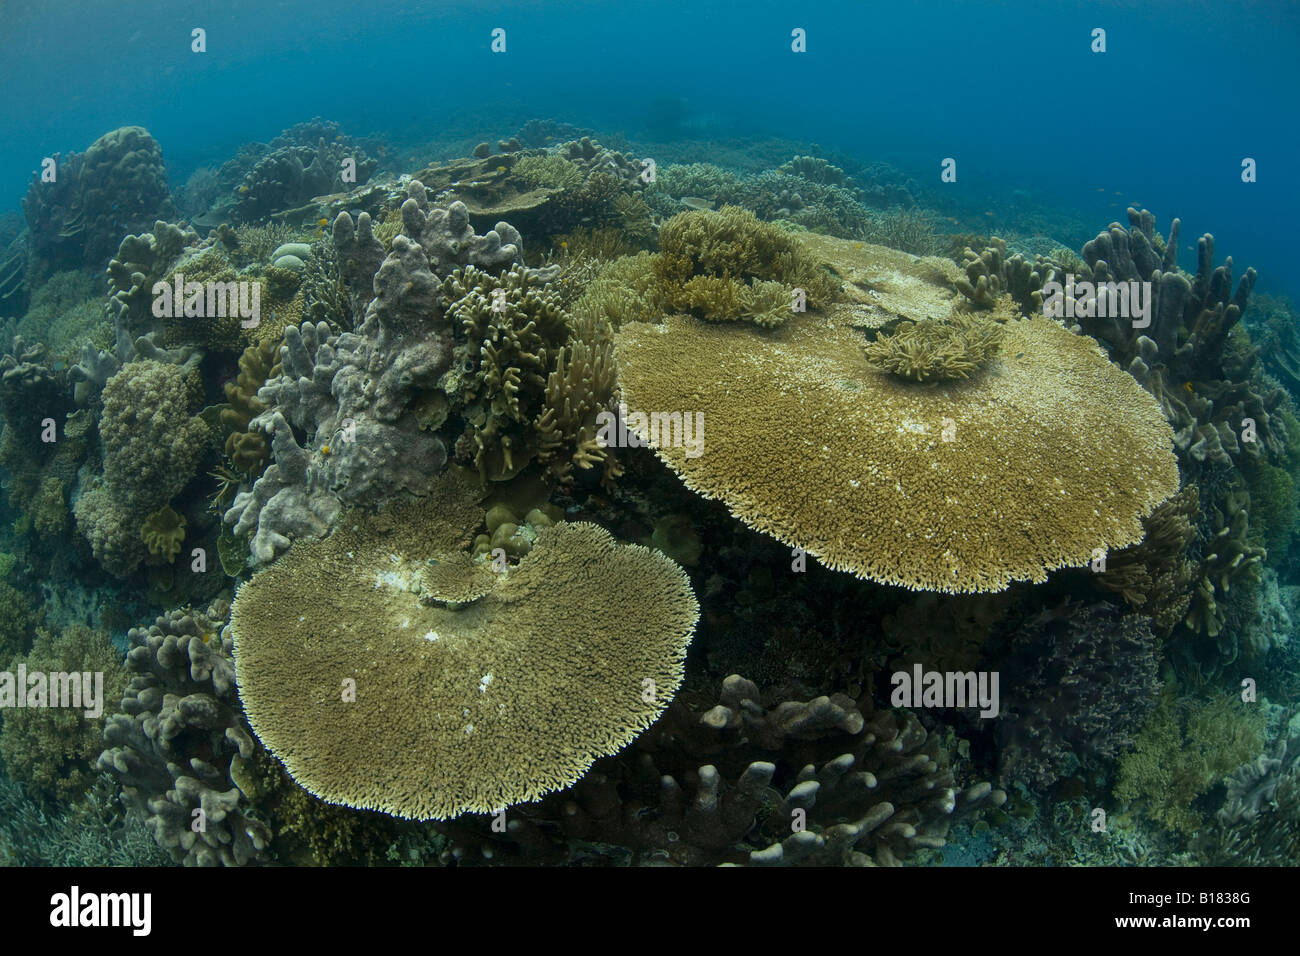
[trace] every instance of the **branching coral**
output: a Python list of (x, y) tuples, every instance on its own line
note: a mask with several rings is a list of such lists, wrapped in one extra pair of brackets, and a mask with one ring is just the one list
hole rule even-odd
[[(29, 675), (40, 672), (46, 697), (39, 706), (32, 706), (31, 683), (17, 691), (28, 695), (27, 707), (7, 709), (0, 733), (0, 755), (11, 778), (23, 782), (32, 794), (49, 799), (68, 801), (82, 794), (94, 780), (93, 765), (100, 749), (104, 713), (109, 713), (126, 683), (119, 655), (105, 633), (94, 631), (78, 624), (57, 632), (41, 629), (27, 657), (3, 665), (11, 671), (24, 664)], [(45, 688), (45, 674), (68, 673), (79, 686), (76, 699), (81, 706), (52, 706), (52, 695), (70, 693), (70, 686), (54, 677)], [(97, 686), (102, 694), (93, 704), (82, 695), (88, 691), (93, 696)], [(89, 686), (83, 675), (90, 674)], [(100, 713), (86, 716), (96, 708)]]
[(951, 822), (965, 814), (1001, 804), (1007, 795), (983, 782), (960, 786), (952, 737), (926, 730), (910, 712), (860, 710), (857, 702), (841, 694), (808, 699), (760, 689), (737, 674), (724, 680), (720, 696), (707, 701), (674, 701), (665, 715), (624, 754), (602, 760), (570, 790), (508, 811), (506, 833), (494, 835), (485, 823), (462, 818), (444, 826), (453, 843), (444, 858), (462, 863), (570, 862), (592, 856), (601, 861), (653, 865), (895, 865), (923, 851), (944, 847)]
[(553, 293), (543, 285), (537, 273), (516, 266), (497, 278), (470, 266), (453, 274), (444, 285), (448, 319), (461, 325), (455, 360), (443, 387), (458, 398), (468, 427), (458, 446), (474, 462), (484, 480), (510, 478), (535, 458), (559, 478), (567, 477), (574, 463), (586, 468), (609, 461), (608, 454), (596, 441), (596, 413), (608, 409), (615, 385), (611, 331), (608, 323), (592, 314), (572, 323)]
[(824, 307), (835, 296), (835, 283), (799, 245), (797, 240), (777, 227), (759, 222), (750, 211), (728, 206), (718, 212), (690, 211), (671, 218), (660, 230), (660, 251), (653, 266), (672, 306), (712, 320), (747, 319), (763, 326), (779, 325), (794, 309), (795, 289), (803, 290), (809, 307)]
[(921, 382), (970, 378), (971, 374), (984, 367), (1000, 348), (1005, 328), (994, 320), (966, 313), (954, 313), (944, 318), (930, 319), (917, 323), (905, 321), (892, 333), (879, 335), (865, 346), (866, 359), (875, 367), (907, 380)]
[[(230, 638), (220, 631), (225, 610), (213, 607), (204, 612), (171, 611), (148, 628), (132, 628), (125, 670), (131, 676), (121, 697), (120, 711), (107, 719), (103, 734), (104, 749), (97, 766), (120, 782), (129, 809), (146, 820), (159, 846), (187, 865), (241, 865), (262, 860), (270, 840), (270, 829), (250, 811), (249, 803), (230, 779), (234, 761), (253, 758), (256, 746), (241, 715), (236, 694)], [(202, 809), (202, 828), (194, 825)]]
[(1190, 834), (1202, 829), (1204, 822), (1192, 803), (1230, 773), (1259, 754), (1262, 746), (1262, 717), (1257, 709), (1226, 697), (1203, 702), (1180, 700), (1167, 691), (1157, 708), (1135, 739), (1133, 749), (1120, 758), (1116, 797), (1126, 801), (1142, 800), (1150, 817), (1168, 828)]

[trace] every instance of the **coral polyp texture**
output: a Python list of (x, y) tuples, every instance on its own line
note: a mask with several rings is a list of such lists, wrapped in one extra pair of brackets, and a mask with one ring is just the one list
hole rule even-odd
[[(491, 812), (571, 784), (599, 757), (621, 749), (661, 713), (681, 683), (685, 653), (699, 610), (684, 571), (656, 551), (618, 543), (600, 527), (583, 523), (545, 527), (518, 566), (500, 572), (483, 595), (462, 605), (472, 568), (457, 558), (456, 510), (442, 505), (437, 491), (428, 503), (400, 505), (376, 517), (352, 515), (325, 541), (300, 545), (239, 589), (232, 612), (239, 691), (253, 729), (303, 787), (327, 801), (414, 818), (448, 818), (464, 812)], [(459, 561), (450, 575), (439, 569), (443, 561)], [(304, 593), (320, 595), (318, 601), (297, 600)]]
[(961, 592), (1002, 590), (1015, 580), (1044, 581), (1049, 570), (1088, 563), (1094, 550), (1124, 547), (1142, 539), (1142, 518), (1179, 488), (1171, 431), (1155, 401), (1088, 340), (1040, 317), (1007, 323), (1000, 353), (985, 374), (963, 381), (926, 384), (907, 383), (869, 366), (858, 334), (809, 313), (761, 337), (743, 326), (706, 323), (684, 316), (670, 316), (660, 325), (636, 323), (622, 327), (615, 341), (624, 399), (629, 409), (702, 412), (706, 423), (703, 452), (689, 458), (687, 447), (661, 442), (656, 453), (697, 493), (724, 501), (735, 516), (841, 571), (915, 589)]

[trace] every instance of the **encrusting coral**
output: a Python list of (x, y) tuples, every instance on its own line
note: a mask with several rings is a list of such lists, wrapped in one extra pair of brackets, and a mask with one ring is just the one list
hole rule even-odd
[[(487, 582), (488, 592), (471, 603), (442, 606), (464, 573), (440, 579), (439, 564), (459, 550), (474, 511), (462, 477), (443, 477), (443, 494), (375, 516), (355, 515), (324, 541), (298, 546), (239, 590), (232, 613), (239, 688), (252, 727), (304, 788), (329, 801), (413, 818), (445, 818), (469, 811), (488, 812), (571, 784), (599, 757), (619, 750), (660, 714), (681, 682), (684, 657), (699, 611), (685, 574), (664, 556), (635, 545), (620, 545), (597, 525), (565, 524), (543, 528), (523, 561)], [(605, 606), (611, 595), (634, 613), (610, 614)], [(305, 605), (295, 597), (307, 591), (323, 598)]]
[[(868, 366), (857, 334), (809, 313), (761, 335), (743, 325), (707, 323), (672, 315), (660, 325), (626, 324), (615, 337), (624, 402), (632, 409), (702, 413), (707, 427), (702, 454), (690, 458), (685, 446), (660, 440), (656, 452), (697, 494), (719, 498), (745, 523), (806, 551), (833, 568), (909, 588), (964, 592), (1001, 590), (1015, 580), (1042, 581), (1053, 568), (1087, 564), (1095, 549), (1121, 548), (1142, 538), (1142, 518), (1179, 488), (1170, 430), (1155, 402), (1089, 340), (1040, 317), (1007, 323), (1000, 354), (986, 374), (965, 381), (926, 385), (902, 382)], [(1080, 394), (1108, 395), (1105, 403), (1079, 401)]]

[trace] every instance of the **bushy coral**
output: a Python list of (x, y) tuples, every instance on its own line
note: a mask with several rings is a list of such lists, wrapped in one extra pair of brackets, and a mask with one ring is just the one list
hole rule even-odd
[(148, 360), (127, 363), (105, 386), (100, 431), (104, 446), (104, 472), (99, 486), (82, 493), (74, 508), (78, 526), (106, 570), (120, 577), (131, 573), (143, 558), (146, 549), (139, 530), (147, 517), (169, 502), (189, 482), (209, 440), (209, 430), (201, 418), (189, 414), (187, 371), (184, 367)]
[(910, 381), (921, 382), (964, 379), (984, 367), (1000, 348), (1004, 327), (994, 320), (966, 313), (955, 312), (944, 318), (929, 319), (918, 323), (903, 321), (893, 333), (879, 335), (865, 346), (866, 359), (875, 367)]
[(779, 325), (793, 309), (796, 288), (805, 292), (808, 308), (823, 307), (835, 296), (836, 284), (799, 245), (796, 239), (777, 227), (759, 222), (749, 210), (728, 206), (718, 212), (690, 211), (671, 218), (660, 230), (660, 250), (654, 268), (673, 306), (712, 320), (749, 319), (760, 325)]
[(457, 450), (473, 461), (484, 481), (510, 478), (535, 459), (559, 477), (566, 477), (574, 463), (586, 468), (607, 461), (607, 452), (596, 443), (596, 414), (609, 406), (615, 385), (610, 325), (592, 314), (574, 323), (534, 272), (516, 266), (497, 277), (470, 266), (453, 274), (444, 284), (448, 319), (460, 325), (454, 362), (443, 387), (460, 401), (457, 410), (468, 423)]
[(1006, 693), (998, 725), (1000, 775), (1005, 780), (1019, 780), (1043, 791), (1080, 766), (1093, 769), (1108, 762), (1129, 744), (1157, 703), (1160, 690), (1155, 640), (1146, 618), (1135, 614), (1121, 616), (1105, 605), (1080, 608), (1064, 607), (1036, 615), (1017, 627), (1000, 670)]
[(1198, 798), (1261, 750), (1263, 718), (1257, 707), (1222, 696), (1204, 702), (1177, 697), (1172, 691), (1164, 692), (1157, 708), (1136, 737), (1133, 748), (1120, 758), (1115, 795), (1123, 801), (1141, 801), (1148, 816), (1170, 829), (1193, 835), (1204, 826), (1204, 819), (1193, 805)]
[[(22, 663), (30, 674), (72, 673), (85, 690), (84, 674), (91, 674), (90, 693), (99, 688), (103, 695), (95, 701), (99, 715), (86, 716), (92, 705), (79, 694), (81, 706), (30, 706), (31, 694), (26, 687), (19, 692), (28, 693), (29, 707), (6, 710), (0, 733), (0, 755), (10, 777), (23, 783), (35, 796), (69, 802), (84, 793), (94, 780), (94, 764), (102, 745), (103, 714), (110, 713), (127, 682), (120, 658), (106, 633), (94, 631), (81, 625), (73, 625), (60, 632), (41, 629), (28, 655), (5, 665), (12, 672)], [(46, 694), (54, 694), (53, 678)]]

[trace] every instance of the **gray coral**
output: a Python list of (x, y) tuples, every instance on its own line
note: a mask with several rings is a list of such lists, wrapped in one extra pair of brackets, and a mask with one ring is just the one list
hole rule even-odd
[(271, 836), (268, 826), (252, 815), (246, 799), (231, 779), (232, 762), (252, 759), (256, 746), (242, 716), (236, 692), (230, 639), (220, 632), (223, 615), (211, 608), (208, 613), (171, 611), (148, 628), (132, 628), (126, 666), (132, 676), (118, 713), (108, 718), (103, 735), (108, 746), (99, 759), (99, 767), (120, 781), (128, 807), (146, 820), (159, 846), (185, 865), (241, 865), (264, 860)]

